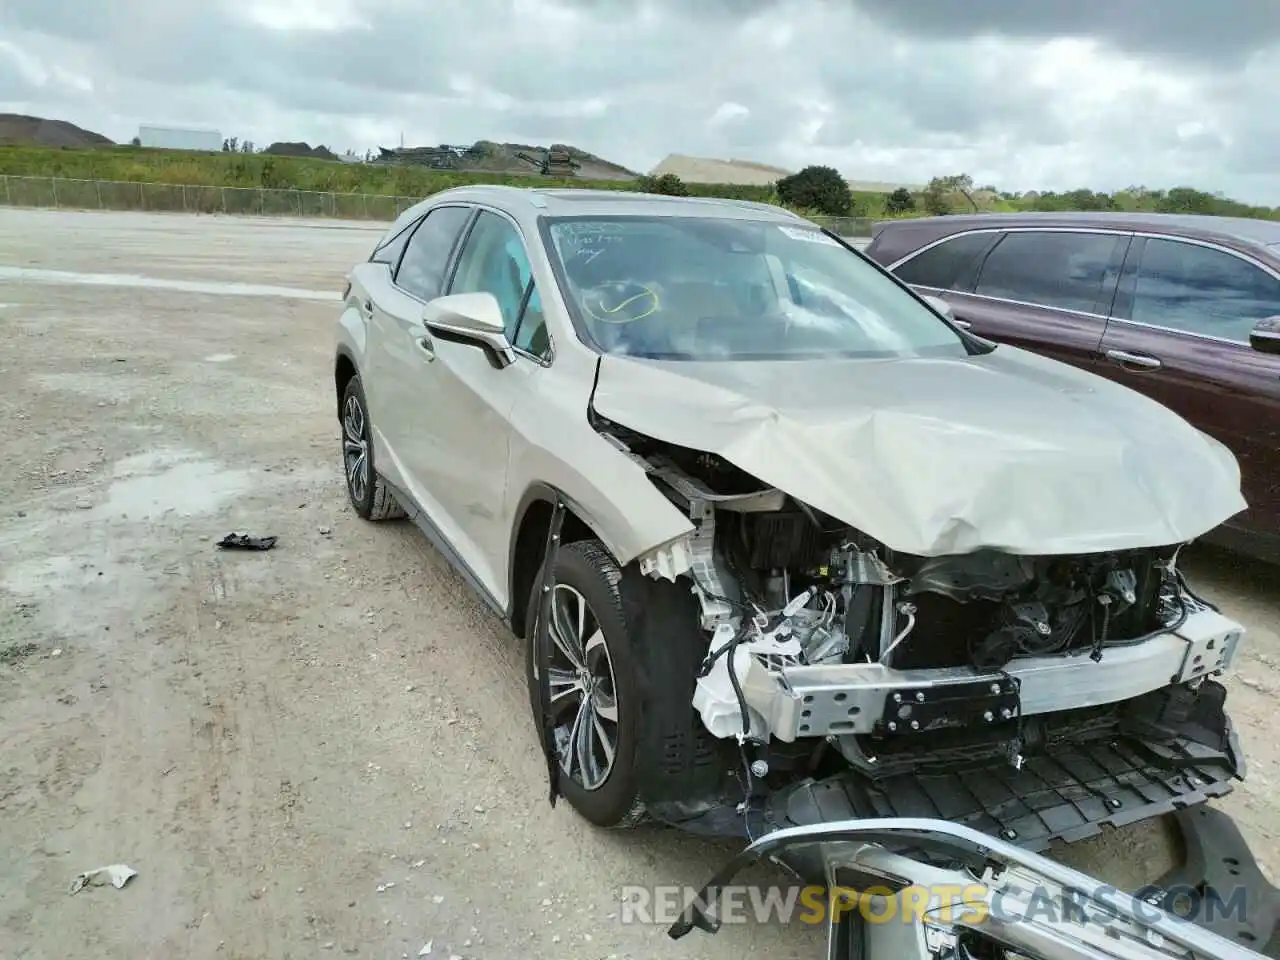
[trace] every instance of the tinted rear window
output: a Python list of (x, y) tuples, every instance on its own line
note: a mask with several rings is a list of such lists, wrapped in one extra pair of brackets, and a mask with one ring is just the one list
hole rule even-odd
[(395, 283), (406, 291), (424, 300), (432, 299), (440, 294), (450, 256), (460, 231), (470, 218), (471, 210), (465, 207), (449, 206), (436, 208), (429, 212), (420, 227), (413, 232), (395, 275)]
[(967, 290), (971, 288), (974, 274), (983, 255), (995, 241), (998, 235), (990, 233), (978, 233), (954, 237), (926, 250), (899, 266), (894, 272), (905, 283), (947, 290)]
[(405, 225), (399, 232), (384, 240), (375, 250), (371, 256), (371, 262), (387, 264), (394, 271), (396, 266), (412, 232), (420, 220), (420, 217)]
[(987, 257), (982, 266), (975, 292), (982, 295), (1079, 312), (1095, 312), (1106, 280), (1114, 283), (1115, 255), (1124, 238), (1115, 235), (1074, 232), (1031, 231), (1007, 233)]

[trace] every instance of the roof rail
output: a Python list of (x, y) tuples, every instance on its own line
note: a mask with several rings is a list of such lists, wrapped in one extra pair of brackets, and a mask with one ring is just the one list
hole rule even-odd
[(755, 201), (736, 198), (730, 198), (706, 196), (688, 197), (671, 197), (659, 194), (654, 196), (686, 201), (693, 201), (716, 205), (728, 205), (775, 214), (780, 214), (789, 218), (801, 221), (806, 220), (802, 216), (782, 206), (761, 201)]
[[(548, 196), (571, 191), (577, 193), (590, 193), (604, 200), (618, 191), (593, 188), (580, 188), (556, 186), (519, 186), (508, 184), (483, 184), (465, 184), (448, 188), (440, 193), (473, 191), (480, 192), (496, 192), (523, 195), (535, 208), (546, 209), (548, 205)], [(679, 202), (691, 202), (711, 206), (729, 206), (782, 216), (793, 220), (808, 223), (804, 217), (784, 207), (771, 203), (743, 199), (708, 196), (675, 196), (664, 194), (649, 194), (642, 191), (623, 191), (634, 196), (638, 194), (657, 199)]]
[(785, 207), (778, 205), (760, 201), (756, 201), (732, 199), (728, 199), (727, 202), (731, 202), (752, 209), (757, 209), (777, 213), (782, 213), (793, 219), (804, 221), (805, 218), (791, 210)]

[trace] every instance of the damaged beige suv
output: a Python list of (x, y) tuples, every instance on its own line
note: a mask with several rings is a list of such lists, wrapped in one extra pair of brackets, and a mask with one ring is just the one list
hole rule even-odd
[(358, 515), (375, 521), (408, 515), (527, 646), (530, 694), (556, 790), (591, 822), (612, 827), (652, 819), (699, 831), (745, 835), (851, 817), (941, 817), (1038, 849), (1225, 794), (1244, 770), (1217, 678), (1230, 667), (1244, 630), (1190, 590), (1176, 564), (1181, 546), (1244, 509), (1237, 463), (1226, 449), (1161, 406), (1117, 384), (1017, 349), (978, 339), (836, 236), (780, 208), (735, 201), (492, 186), (447, 190), (405, 211), (351, 277), (336, 335), (335, 388), (349, 498)]

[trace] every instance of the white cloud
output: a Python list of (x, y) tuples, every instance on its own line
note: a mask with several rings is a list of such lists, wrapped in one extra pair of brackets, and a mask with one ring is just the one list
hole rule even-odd
[(750, 116), (750, 109), (742, 104), (727, 101), (719, 105), (708, 119), (708, 123), (713, 126), (719, 126), (743, 120)]
[(309, 31), (332, 32), (367, 29), (369, 25), (354, 0), (257, 0), (251, 5), (234, 7), (229, 12), (231, 16), (240, 18), (246, 23), (277, 31)]
[(398, 0), (174, 0), (161, 6), (145, 0), (6, 0), (0, 15), (0, 109), (64, 118), (124, 141), (145, 121), (211, 127), (259, 143), (298, 139), (358, 150), (397, 143), (466, 143), (477, 139), (571, 143), (643, 171), (671, 152), (750, 159), (792, 168), (824, 162), (858, 179), (921, 182), (936, 174), (963, 172), (1008, 189), (1192, 185), (1247, 200), (1280, 204), (1274, 159), (1280, 149), (1280, 114), (1272, 106), (1280, 81), (1280, 7), (1271, 0), (1240, 0), (1231, 17), (1202, 0), (1078, 0), (1073, 4), (1028, 4), (1005, 0), (816, 3), (812, 0), (642, 0), (474, 0), (450, 6)]

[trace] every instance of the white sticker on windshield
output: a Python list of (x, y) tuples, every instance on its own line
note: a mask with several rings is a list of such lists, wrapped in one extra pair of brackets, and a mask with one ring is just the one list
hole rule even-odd
[(784, 234), (792, 239), (835, 246), (840, 246), (836, 241), (817, 230), (807, 229), (801, 229), (784, 226), (778, 227)]

